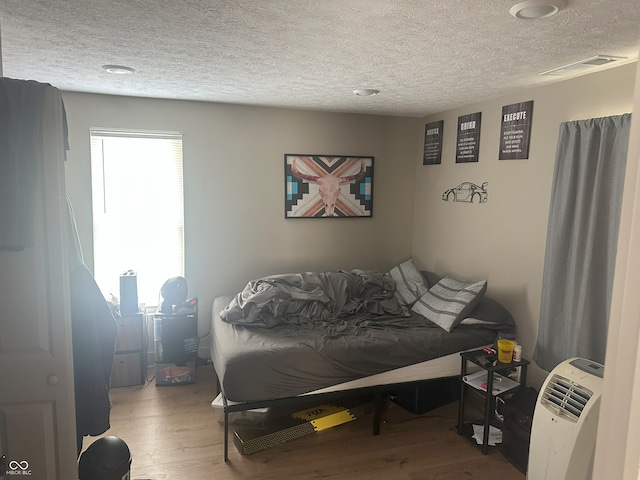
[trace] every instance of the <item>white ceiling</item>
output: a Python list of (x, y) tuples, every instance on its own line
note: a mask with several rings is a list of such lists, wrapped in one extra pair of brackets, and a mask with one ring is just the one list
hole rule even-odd
[[(519, 0), (0, 0), (0, 26), (4, 76), (48, 82), (63, 90), (349, 112), (410, 116), (422, 116), (557, 80), (538, 76), (539, 72), (599, 54), (622, 56), (635, 61), (640, 47), (640, 5), (638, 0), (567, 0), (567, 7), (550, 19), (527, 21), (512, 18), (508, 9)], [(119, 64), (135, 68), (134, 75), (111, 75), (100, 69), (102, 64)], [(365, 98), (352, 95), (354, 88), (380, 88), (380, 95)]]

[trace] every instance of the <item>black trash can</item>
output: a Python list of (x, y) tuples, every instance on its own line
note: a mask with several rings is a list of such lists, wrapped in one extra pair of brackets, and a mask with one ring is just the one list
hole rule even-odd
[(114, 436), (108, 436), (99, 439), (89, 446), (85, 452), (81, 455), (78, 466), (79, 480), (130, 480), (130, 473), (131, 457), (129, 449), (126, 443), (118, 437)]

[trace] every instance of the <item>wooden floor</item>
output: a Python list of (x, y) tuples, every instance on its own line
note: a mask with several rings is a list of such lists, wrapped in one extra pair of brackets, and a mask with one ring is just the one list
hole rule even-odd
[[(198, 367), (196, 384), (159, 388), (152, 382), (144, 386), (112, 388), (111, 429), (103, 435), (117, 435), (129, 445), (132, 457), (131, 480), (176, 480), (287, 479), (378, 480), (522, 480), (526, 477), (508, 463), (495, 447), (485, 456), (469, 439), (459, 436), (455, 430), (457, 419), (457, 402), (420, 416), (413, 416), (393, 403), (384, 413), (380, 436), (373, 436), (371, 415), (250, 455), (241, 455), (231, 441), (229, 448), (229, 462), (223, 462), (223, 430), (211, 405), (215, 395), (215, 379), (212, 366)], [(84, 447), (89, 445), (97, 438), (85, 438)]]

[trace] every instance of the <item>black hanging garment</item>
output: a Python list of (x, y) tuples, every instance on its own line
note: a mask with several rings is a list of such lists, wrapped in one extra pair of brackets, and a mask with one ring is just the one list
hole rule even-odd
[(67, 197), (69, 237), (70, 293), (76, 412), (77, 454), (81, 453), (83, 437), (100, 435), (110, 428), (110, 411), (111, 405), (109, 396), (110, 380), (115, 352), (117, 332), (117, 324), (110, 308), (91, 273), (84, 263), (72, 207)]
[(109, 390), (111, 373), (114, 356), (117, 331), (117, 325), (110, 309), (87, 267), (83, 264), (72, 269), (70, 273), (71, 306), (76, 412), (76, 425), (79, 444), (83, 436), (90, 435), (95, 436), (103, 433), (110, 428), (110, 406)]
[(88, 435), (99, 435), (110, 429), (109, 419), (111, 411), (111, 401), (109, 397), (109, 388), (111, 384), (111, 371), (116, 348), (116, 338), (118, 334), (118, 325), (98, 285), (84, 262), (71, 202), (67, 196), (69, 238), (69, 284), (71, 296), (71, 329), (73, 333), (73, 368), (75, 387), (76, 409), (76, 428), (78, 456), (82, 450), (82, 438)]

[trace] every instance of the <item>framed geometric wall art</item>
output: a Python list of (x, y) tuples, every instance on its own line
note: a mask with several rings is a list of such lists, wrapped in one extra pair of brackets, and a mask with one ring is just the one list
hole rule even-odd
[(285, 218), (338, 218), (371, 217), (373, 205), (373, 156), (339, 156), (296, 154), (284, 154), (285, 178)]

